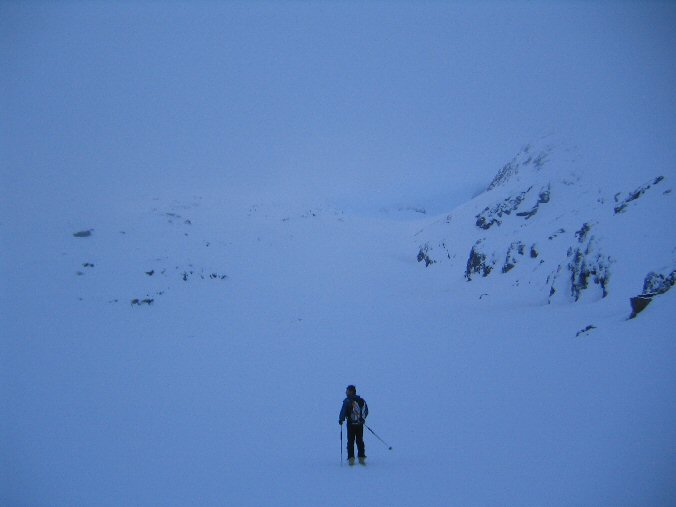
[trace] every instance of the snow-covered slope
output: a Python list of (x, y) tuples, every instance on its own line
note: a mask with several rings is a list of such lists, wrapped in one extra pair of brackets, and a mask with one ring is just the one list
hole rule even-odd
[(498, 173), (485, 192), (424, 228), (416, 235), (419, 243), (418, 260), (427, 267), (458, 283), (462, 279), (471, 282), (463, 287), (472, 297), (519, 300), (535, 303), (566, 303), (607, 299), (627, 315), (631, 314), (630, 298), (650, 291), (651, 280), (661, 280), (661, 288), (651, 293), (662, 292), (672, 285), (676, 268), (676, 251), (671, 220), (676, 210), (671, 179), (659, 173), (645, 181), (637, 182), (616, 181), (612, 169), (587, 167), (575, 148), (545, 138), (535, 145), (527, 145)]
[[(612, 180), (602, 190), (585, 184), (573, 152), (546, 145), (522, 151), (483, 194), (440, 218), (407, 211), (349, 213), (316, 197), (238, 195), (223, 188), (194, 197), (177, 188), (173, 195), (133, 199), (113, 207), (73, 204), (51, 195), (36, 209), (17, 202), (2, 218), (2, 390), (0, 504), (5, 505), (360, 505), (667, 505), (676, 502), (673, 480), (676, 469), (674, 290), (658, 296), (638, 318), (628, 321), (629, 298), (642, 292), (647, 273), (673, 273), (673, 198), (669, 176), (617, 188)], [(392, 452), (367, 433), (367, 468), (342, 468), (338, 412), (346, 384), (354, 383), (370, 405), (369, 425), (394, 448)], [(569, 283), (580, 265), (590, 272), (586, 288)], [(428, 269), (415, 259), (418, 244)]]

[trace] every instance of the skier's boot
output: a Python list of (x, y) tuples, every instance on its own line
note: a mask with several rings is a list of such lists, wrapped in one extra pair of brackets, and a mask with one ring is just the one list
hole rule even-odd
[(350, 457), (348, 460), (348, 464), (351, 466), (353, 466), (355, 463), (355, 459), (354, 457)]
[(358, 458), (360, 465), (366, 465), (366, 457), (360, 457)]

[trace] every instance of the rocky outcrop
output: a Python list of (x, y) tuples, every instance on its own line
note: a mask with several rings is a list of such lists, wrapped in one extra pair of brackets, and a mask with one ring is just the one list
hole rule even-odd
[(551, 194), (550, 185), (548, 184), (540, 190), (537, 201), (533, 207), (529, 211), (519, 212), (515, 215), (528, 219), (532, 218), (538, 211), (541, 204), (545, 204), (550, 202)]
[[(588, 178), (588, 168), (580, 165), (576, 147), (558, 143), (554, 153), (550, 139), (536, 149), (528, 145), (499, 171), (485, 192), (453, 210), (453, 214), (436, 220), (417, 233), (417, 261), (435, 270), (448, 269), (479, 286), (490, 295), (510, 294), (544, 303), (563, 302), (589, 302), (611, 297), (628, 298), (625, 281), (642, 277), (647, 271), (644, 264), (669, 266), (676, 253), (669, 229), (669, 218), (674, 212), (672, 190), (665, 182), (667, 178), (659, 176), (630, 192), (608, 193), (608, 189), (621, 180), (609, 169), (599, 168), (592, 178)], [(647, 276), (644, 291), (633, 304), (637, 307), (673, 285), (674, 276), (670, 270)], [(611, 274), (616, 272), (622, 276), (611, 280)], [(490, 284), (477, 280), (490, 277)]]
[[(547, 184), (540, 189), (536, 198), (531, 192), (533, 191), (533, 186), (529, 187), (526, 191), (521, 192), (502, 201), (491, 207), (485, 207), (476, 217), (475, 225), (480, 228), (486, 230), (490, 229), (494, 225), (501, 225), (505, 217), (513, 214), (527, 220), (536, 215), (542, 204), (549, 203), (551, 198), (551, 185)], [(532, 203), (527, 211), (518, 211), (522, 205), (528, 205), (528, 202)]]
[(541, 150), (536, 150), (530, 145), (526, 145), (514, 158), (501, 169), (489, 185), (487, 189), (489, 191), (504, 184), (515, 176), (521, 171), (525, 169), (532, 169), (538, 171), (545, 165), (551, 151), (551, 147), (547, 147)]
[(502, 273), (506, 273), (513, 269), (516, 265), (518, 261), (517, 255), (523, 257), (525, 252), (525, 245), (521, 241), (517, 241), (512, 243), (508, 249), (505, 261), (502, 268)]
[(571, 278), (571, 294), (576, 302), (583, 291), (588, 289), (591, 283), (598, 285), (602, 291), (602, 297), (605, 298), (608, 294), (607, 288), (610, 275), (609, 270), (610, 260), (606, 255), (602, 254), (594, 236), (590, 234), (591, 230), (591, 226), (585, 223), (580, 230), (575, 233), (580, 246), (569, 249), (568, 254), (570, 260), (568, 267)]
[(673, 270), (667, 275), (651, 272), (649, 273), (644, 280), (643, 290), (642, 295), (658, 295), (666, 293), (676, 282), (676, 270)]
[(670, 290), (676, 282), (676, 270), (672, 270), (668, 275), (651, 272), (644, 278), (643, 290), (641, 294), (630, 299), (630, 303), (632, 311), (629, 318), (632, 319), (634, 318), (647, 307), (654, 297), (665, 293)]
[(596, 326), (590, 324), (580, 330), (576, 333), (576, 337), (578, 337), (581, 335), (588, 335), (592, 330), (596, 329)]
[(614, 213), (616, 214), (625, 212), (629, 204), (633, 201), (637, 200), (651, 188), (664, 180), (664, 176), (660, 176), (648, 183), (643, 185), (631, 192), (625, 195), (621, 193), (616, 193), (615, 198), (616, 205), (614, 208)]
[(150, 298), (141, 299), (137, 298), (131, 300), (131, 305), (134, 306), (139, 306), (146, 305), (150, 306), (154, 303), (154, 299)]
[(500, 225), (504, 215), (509, 215), (516, 210), (525, 198), (529, 190), (508, 198), (492, 207), (487, 207), (476, 216), (476, 226), (482, 229), (486, 230), (490, 229), (493, 225)]
[(632, 310), (629, 318), (632, 319), (634, 318), (647, 307), (652, 300), (652, 296), (647, 296), (639, 295), (630, 299), (631, 310)]
[(549, 301), (551, 302), (553, 297), (562, 292), (567, 293), (574, 301), (578, 301), (584, 292), (593, 287), (600, 291), (600, 298), (605, 298), (608, 294), (608, 285), (610, 277), (610, 269), (611, 259), (603, 253), (595, 237), (591, 232), (592, 228), (591, 224), (585, 223), (575, 234), (578, 243), (567, 250), (568, 263), (559, 265), (555, 274), (548, 279), (552, 281), (550, 288)]
[(429, 250), (430, 248), (428, 244), (424, 244), (426, 245), (421, 246), (419, 252), (417, 256), (417, 262), (425, 262), (425, 267), (429, 267), (432, 264), (436, 262), (436, 261), (432, 259), (429, 255)]
[(472, 275), (478, 274), (484, 277), (488, 276), (493, 269), (495, 262), (494, 257), (482, 251), (481, 246), (484, 240), (480, 239), (475, 243), (470, 252), (467, 263), (465, 277), (468, 281), (472, 281)]

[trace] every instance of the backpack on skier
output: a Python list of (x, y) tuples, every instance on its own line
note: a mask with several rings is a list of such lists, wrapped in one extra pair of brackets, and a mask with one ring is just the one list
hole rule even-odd
[(348, 416), (350, 424), (364, 424), (367, 413), (368, 413), (364, 399), (360, 398), (356, 398), (358, 399), (352, 400), (351, 409)]

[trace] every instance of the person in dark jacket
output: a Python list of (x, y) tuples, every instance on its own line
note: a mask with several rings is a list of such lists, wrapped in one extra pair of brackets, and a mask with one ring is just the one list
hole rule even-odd
[(365, 400), (356, 394), (356, 387), (350, 384), (346, 389), (346, 397), (342, 404), (339, 416), (339, 423), (342, 427), (343, 422), (347, 420), (347, 444), (348, 464), (353, 465), (355, 461), (354, 450), (355, 440), (357, 445), (359, 463), (364, 465), (366, 457), (363, 436), (365, 419), (368, 415), (368, 407)]

